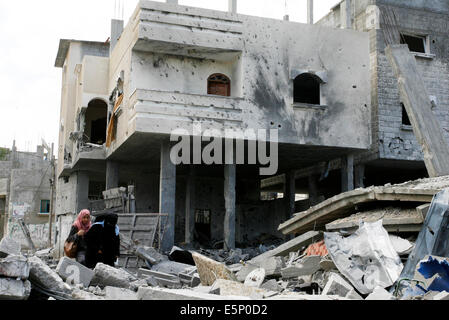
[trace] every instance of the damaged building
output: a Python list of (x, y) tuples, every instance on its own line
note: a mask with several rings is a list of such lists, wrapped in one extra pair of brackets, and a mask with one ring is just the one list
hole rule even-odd
[[(61, 39), (55, 65), (62, 70), (62, 91), (58, 157), (56, 213), (58, 217), (59, 243), (63, 242), (68, 232), (66, 226), (82, 208), (92, 208), (92, 202), (103, 199), (103, 191), (120, 187), (129, 188), (135, 197), (134, 212), (139, 214), (162, 213), (167, 215), (164, 225), (163, 249), (168, 250), (176, 243), (199, 243), (204, 246), (232, 248), (256, 244), (261, 237), (284, 237), (277, 227), (297, 213), (343, 192), (367, 185), (381, 185), (388, 182), (400, 182), (427, 176), (422, 153), (400, 99), (395, 78), (384, 52), (384, 32), (388, 25), (381, 13), (386, 8), (395, 12), (403, 40), (414, 53), (433, 102), (434, 112), (444, 128), (449, 128), (446, 118), (448, 104), (447, 21), (449, 9), (445, 0), (423, 5), (421, 1), (372, 0), (368, 1), (342, 1), (326, 16), (315, 24), (310, 10), (308, 24), (243, 15), (235, 12), (234, 1), (230, 1), (230, 12), (224, 12), (151, 1), (140, 1), (126, 27), (121, 20), (112, 20), (110, 41), (98, 42)], [(169, 136), (179, 128), (190, 130), (192, 139), (208, 129), (246, 130), (250, 129), (277, 130), (278, 171), (270, 177), (259, 174), (267, 163), (223, 164), (173, 164), (170, 160), (170, 151), (174, 143)], [(244, 138), (246, 147), (253, 140)], [(195, 125), (202, 126), (195, 134)], [(209, 144), (203, 139), (202, 148)]]
[[(50, 152), (46, 150), (43, 145), (37, 146), (36, 152), (28, 152), (18, 151), (14, 141), (12, 149), (4, 148), (0, 148), (0, 237), (8, 235), (21, 244), (23, 248), (34, 249), (32, 246), (44, 248), (48, 246), (49, 228), (49, 216), (52, 204), (52, 193), (54, 174), (54, 169), (50, 157)], [(31, 245), (24, 230), (23, 227), (27, 228), (32, 240)]]

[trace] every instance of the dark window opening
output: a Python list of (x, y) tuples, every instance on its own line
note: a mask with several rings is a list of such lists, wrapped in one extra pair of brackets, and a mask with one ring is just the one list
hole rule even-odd
[(50, 213), (50, 200), (41, 200), (40, 209), (40, 213)]
[(301, 74), (295, 78), (294, 83), (294, 103), (302, 103), (320, 105), (320, 81), (314, 76), (310, 74)]
[(212, 74), (208, 79), (208, 84), (207, 93), (212, 95), (229, 96), (230, 96), (231, 92), (231, 84), (230, 79), (226, 76), (222, 74)]
[(402, 111), (402, 124), (405, 125), (410, 126), (411, 124), (410, 120), (406, 111), (405, 107), (403, 103), (401, 103)]
[(195, 241), (199, 242), (201, 244), (205, 245), (209, 243), (211, 239), (211, 211), (209, 210), (196, 209), (195, 212)]
[(88, 138), (88, 142), (100, 145), (104, 144), (106, 141), (107, 110), (107, 104), (101, 100), (97, 99), (91, 101), (88, 106), (85, 117), (85, 126), (84, 133)]
[(407, 44), (409, 48), (410, 51), (415, 52), (426, 53), (425, 44), (425, 37), (415, 36), (413, 36), (401, 34), (401, 44)]

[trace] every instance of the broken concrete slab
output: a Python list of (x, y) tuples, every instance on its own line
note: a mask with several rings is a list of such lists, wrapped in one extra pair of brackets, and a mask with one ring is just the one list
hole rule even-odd
[(244, 285), (258, 288), (259, 287), (260, 287), (263, 282), (265, 278), (265, 270), (262, 268), (258, 268), (249, 273), (245, 280)]
[(271, 279), (262, 284), (260, 287), (262, 289), (269, 291), (281, 292), (283, 290), (281, 286), (280, 287), (276, 279)]
[(147, 279), (140, 279), (138, 280), (137, 280), (130, 282), (130, 289), (134, 291), (137, 291), (140, 286), (147, 286), (149, 285), (147, 281)]
[(65, 256), (60, 259), (58, 264), (55, 270), (62, 279), (70, 284), (83, 284), (87, 289), (91, 281), (94, 276), (94, 271), (77, 262), (76, 260), (69, 258)]
[(392, 244), (395, 250), (398, 254), (399, 255), (405, 255), (410, 254), (414, 247), (414, 243), (400, 237), (393, 235), (390, 234), (389, 237)]
[(368, 294), (372, 292), (376, 286), (380, 286), (384, 288), (391, 286), (398, 279), (403, 267), (401, 260), (391, 243), (388, 233), (383, 227), (381, 220), (372, 223), (361, 222), (359, 229), (349, 237), (344, 237), (338, 233), (325, 233), (324, 235), (326, 246), (332, 259), (337, 267), (340, 273), (345, 276), (358, 291), (363, 294)]
[(141, 287), (138, 289), (137, 296), (138, 300), (248, 300), (248, 297), (224, 296), (204, 293), (192, 290), (186, 289), (170, 289), (150, 287)]
[(26, 280), (25, 281), (9, 278), (0, 278), (0, 299), (11, 300), (25, 300), (29, 297), (31, 290), (31, 285), (30, 281)]
[(351, 299), (363, 300), (361, 296), (357, 294), (351, 284), (350, 284), (339, 275), (335, 273), (331, 273), (325, 286), (322, 292), (322, 295), (335, 295), (346, 298)]
[(151, 270), (165, 273), (170, 274), (177, 275), (191, 269), (193, 265), (190, 265), (173, 261), (163, 261), (153, 266)]
[(246, 264), (236, 273), (235, 274), (237, 281), (242, 282), (244, 282), (248, 274), (252, 272), (254, 270), (258, 269), (258, 265)]
[(201, 284), (206, 286), (213, 285), (216, 279), (223, 279), (237, 281), (235, 275), (223, 264), (218, 262), (198, 253), (194, 252), (192, 256), (195, 262), (201, 282)]
[(337, 269), (334, 262), (330, 259), (325, 258), (321, 259), (320, 264), (319, 264), (321, 269), (325, 271), (329, 271)]
[(39, 258), (35, 256), (33, 256), (27, 259), (30, 267), (30, 271), (29, 276), (30, 281), (35, 282), (48, 289), (54, 291), (65, 293), (72, 293), (72, 288), (62, 280), (60, 276)]
[(159, 286), (171, 288), (181, 288), (182, 284), (178, 276), (171, 274), (140, 268), (138, 271), (138, 275), (139, 277), (143, 276), (147, 276), (151, 277), (156, 281)]
[(182, 283), (189, 285), (190, 287), (194, 287), (198, 286), (201, 282), (201, 281), (198, 274), (196, 273), (195, 273), (192, 275), (185, 274), (181, 273), (179, 273), (178, 276)]
[(366, 297), (365, 300), (396, 300), (394, 296), (386, 290), (384, 288), (377, 286), (373, 291), (373, 292)]
[(283, 278), (287, 279), (302, 276), (311, 275), (320, 269), (321, 256), (306, 256), (296, 263), (292, 265), (281, 270), (282, 279)]
[(168, 261), (168, 257), (158, 252), (155, 248), (146, 246), (141, 246), (136, 248), (136, 255), (146, 260), (152, 265), (158, 264), (159, 263), (163, 261)]
[(94, 269), (94, 276), (91, 282), (92, 285), (98, 285), (102, 287), (110, 286), (124, 288), (130, 289), (130, 282), (137, 280), (131, 275), (122, 269), (118, 269), (108, 265), (101, 263), (97, 263)]
[(23, 280), (28, 279), (30, 270), (27, 259), (23, 256), (19, 255), (9, 255), (5, 258), (0, 259), (0, 276), (14, 278), (19, 278)]
[(105, 295), (104, 299), (107, 300), (137, 300), (137, 293), (133, 291), (128, 289), (115, 287), (107, 286), (105, 288)]
[(315, 241), (322, 240), (323, 236), (321, 232), (313, 231), (309, 231), (283, 244), (272, 250), (267, 251), (256, 257), (248, 261), (250, 265), (251, 264), (256, 264), (257, 262), (261, 262), (269, 258), (269, 257), (278, 256), (282, 257), (287, 255), (291, 252), (301, 250), (302, 248), (307, 246)]
[(263, 294), (267, 293), (267, 291), (263, 289), (244, 285), (242, 283), (230, 280), (221, 279), (217, 279), (212, 286), (211, 291), (218, 289), (220, 290), (220, 296), (239, 296), (254, 297), (259, 296), (263, 297)]
[(8, 255), (20, 255), (21, 247), (20, 243), (17, 242), (7, 235), (5, 238), (4, 236), (0, 242), (0, 258), (6, 257)]
[(440, 292), (436, 295), (433, 297), (433, 300), (449, 300), (449, 292), (445, 291), (441, 291), (443, 292)]

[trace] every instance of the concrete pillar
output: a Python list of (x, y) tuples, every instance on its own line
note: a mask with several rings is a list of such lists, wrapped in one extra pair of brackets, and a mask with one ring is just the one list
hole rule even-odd
[(175, 208), (176, 186), (176, 165), (171, 162), (170, 155), (171, 146), (170, 141), (163, 141), (161, 144), (160, 167), (160, 179), (159, 202), (159, 213), (169, 214), (166, 221), (165, 230), (163, 234), (163, 239), (161, 247), (163, 251), (169, 251), (174, 244), (175, 234)]
[(354, 177), (355, 176), (354, 181), (355, 179), (355, 188), (364, 188), (364, 181), (365, 165), (361, 164), (360, 164), (355, 167)]
[(166, 0), (166, 3), (173, 4), (178, 4), (178, 0)]
[(107, 190), (119, 187), (119, 165), (116, 161), (106, 161), (106, 190)]
[(76, 195), (76, 214), (77, 214), (83, 209), (87, 209), (89, 206), (88, 193), (89, 195), (89, 175), (87, 171), (78, 171), (77, 174)]
[(309, 175), (308, 177), (308, 181), (309, 199), (310, 205), (313, 206), (318, 203), (318, 194), (317, 177), (314, 175)]
[(341, 27), (345, 29), (351, 29), (352, 27), (352, 21), (351, 4), (351, 0), (344, 0), (340, 5), (340, 13), (341, 23)]
[(314, 23), (313, 10), (313, 4), (314, 0), (307, 0), (307, 22), (308, 24), (312, 24)]
[(235, 209), (236, 193), (235, 189), (236, 185), (236, 164), (224, 164), (224, 189), (225, 207), (224, 230), (224, 250), (235, 249)]
[(124, 22), (123, 20), (113, 19), (111, 21), (111, 27), (110, 46), (110, 53), (112, 52), (118, 41), (123, 31), (124, 27)]
[(341, 159), (341, 186), (342, 192), (344, 192), (349, 191), (354, 189), (354, 165), (353, 167), (354, 160), (354, 156), (350, 154)]
[(187, 177), (186, 185), (185, 220), (185, 242), (188, 244), (193, 243), (194, 237), (194, 231), (195, 221), (194, 217), (195, 211), (195, 171), (193, 165), (189, 169), (189, 173)]
[(295, 171), (291, 171), (286, 174), (285, 178), (284, 193), (285, 208), (286, 214), (286, 220), (290, 219), (295, 212), (295, 197), (296, 193), (295, 186)]
[(232, 13), (237, 13), (237, 0), (228, 0), (228, 11)]

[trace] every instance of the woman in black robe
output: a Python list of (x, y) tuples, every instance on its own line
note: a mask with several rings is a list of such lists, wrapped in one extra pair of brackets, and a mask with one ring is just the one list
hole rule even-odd
[(118, 217), (116, 214), (107, 214), (96, 217), (95, 222), (86, 234), (85, 238), (87, 247), (86, 254), (86, 266), (92, 269), (100, 262), (112, 266), (119, 256), (120, 252), (120, 241), (119, 230), (117, 225)]

